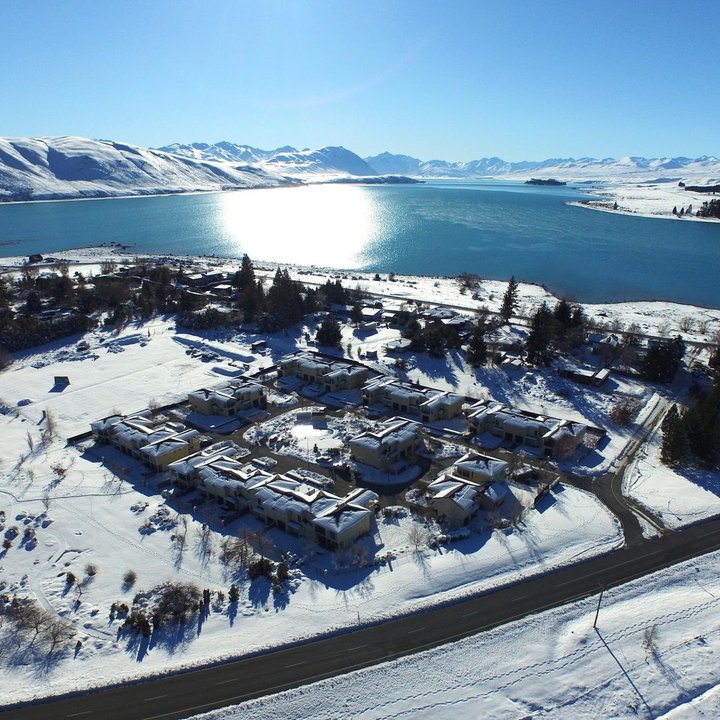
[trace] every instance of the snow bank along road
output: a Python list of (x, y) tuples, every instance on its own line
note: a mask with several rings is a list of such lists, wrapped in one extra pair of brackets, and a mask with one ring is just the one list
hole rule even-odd
[(336, 675), (465, 637), (539, 611), (596, 593), (603, 587), (617, 585), (667, 566), (720, 548), (720, 518), (657, 538), (640, 542), (633, 546), (517, 584), (464, 601), (355, 631), (318, 640), (212, 667), (43, 703), (23, 706), (0, 713), (1, 720), (40, 720), (48, 717), (114, 720), (161, 720), (184, 717)]

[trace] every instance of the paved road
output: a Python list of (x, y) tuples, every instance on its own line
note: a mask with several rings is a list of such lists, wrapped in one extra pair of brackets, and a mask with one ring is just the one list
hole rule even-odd
[[(613, 586), (683, 560), (720, 548), (720, 519), (707, 522), (651, 540), (642, 540), (628, 548), (515, 585), (458, 603), (349, 633), (205, 669), (51, 702), (26, 706), (0, 713), (0, 720), (35, 720), (77, 718), (92, 720), (165, 720), (181, 718), (371, 665), (464, 637), (578, 598), (594, 594), (603, 586)], [(602, 628), (602, 610), (599, 623)]]

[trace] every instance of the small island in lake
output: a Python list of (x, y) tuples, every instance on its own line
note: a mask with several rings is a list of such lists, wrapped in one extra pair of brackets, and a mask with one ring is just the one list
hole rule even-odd
[(543, 179), (536, 178), (532, 178), (529, 180), (525, 181), (525, 184), (547, 186), (563, 186), (567, 184), (565, 181), (560, 181), (553, 178)]

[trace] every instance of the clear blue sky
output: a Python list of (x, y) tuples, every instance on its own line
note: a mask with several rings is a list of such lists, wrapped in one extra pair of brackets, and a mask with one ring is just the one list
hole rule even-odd
[(343, 145), (364, 156), (387, 150), (427, 159), (469, 160), (492, 154), (513, 160), (574, 156), (647, 156), (720, 154), (720, 75), (717, 71), (720, 21), (720, 0), (612, 0), (608, 2), (491, 0), (359, 0), (355, 1), (229, 0), (0, 0), (0, 136), (73, 134), (153, 146), (177, 142), (229, 140), (261, 147)]

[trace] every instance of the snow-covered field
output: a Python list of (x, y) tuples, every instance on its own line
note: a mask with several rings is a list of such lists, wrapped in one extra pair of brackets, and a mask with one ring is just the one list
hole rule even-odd
[[(385, 565), (358, 568), (364, 558), (315, 553), (297, 569), (289, 592), (276, 596), (266, 582), (243, 583), (237, 617), (217, 596), (210, 616), (178, 636), (160, 636), (147, 647), (118, 631), (120, 621), (108, 617), (112, 602), (130, 602), (136, 592), (173, 578), (226, 593), (232, 581), (218, 559), (221, 538), (255, 522), (244, 518), (222, 528), (216, 506), (171, 501), (169, 508), (141, 465), (118, 453), (66, 446), (66, 438), (89, 431), (89, 423), (118, 410), (124, 413), (179, 401), (192, 389), (219, 384), (247, 366), (253, 371), (266, 367), (284, 354), (305, 345), (303, 329), (268, 337), (269, 355), (253, 355), (249, 348), (254, 336), (239, 333), (196, 335), (176, 332), (173, 320), (160, 318), (115, 332), (100, 330), (86, 334), (90, 352), (77, 353), (76, 338), (17, 355), (12, 365), (0, 374), (0, 400), (6, 414), (0, 416), (0, 510), (5, 511), (3, 534), (16, 526), (12, 547), (0, 554), (2, 593), (28, 595), (72, 623), (83, 643), (77, 654), (67, 651), (50, 664), (34, 651), (14, 650), (16, 644), (0, 633), (3, 660), (0, 689), (4, 703), (124, 680), (242, 654), (297, 639), (411, 611), (611, 550), (623, 542), (618, 522), (590, 494), (560, 485), (543, 512), (527, 510), (519, 527), (509, 532), (480, 530), (440, 551), (416, 551), (409, 537), (411, 517), (380, 518), (366, 555), (388, 556)], [(475, 397), (491, 397), (542, 412), (604, 425), (616, 393), (634, 395), (648, 404), (652, 392), (631, 380), (617, 381), (610, 392), (568, 385), (547, 371), (510, 378), (499, 369), (469, 370), (459, 353), (449, 353), (445, 360), (408, 361), (407, 377), (434, 387), (457, 389)], [(342, 283), (397, 298), (446, 303), (472, 310), (484, 305), (497, 310), (506, 284), (480, 281), (475, 299), (453, 279), (400, 277), (375, 281), (369, 276), (345, 277)], [(720, 312), (661, 303), (585, 306), (607, 323), (642, 323), (642, 331), (676, 333), (683, 317), (695, 318), (689, 339), (708, 339), (720, 326)], [(383, 328), (376, 334), (359, 335), (349, 325), (343, 329), (343, 348), (352, 343), (353, 357), (398, 337), (398, 330)], [(542, 300), (555, 301), (542, 287), (522, 285), (521, 310), (529, 314)], [(595, 472), (618, 452), (632, 433), (613, 427), (603, 459), (587, 472)], [(119, 259), (110, 248), (56, 255), (81, 259), (93, 268), (105, 258)], [(269, 533), (277, 547), (288, 547), (298, 557), (310, 550), (275, 529)], [(328, 273), (293, 269), (293, 275), (306, 282), (324, 283)], [(208, 363), (186, 352), (193, 347), (212, 351), (218, 358)], [(43, 441), (44, 412), (54, 418), (55, 436)], [(130, 569), (137, 571), (137, 582), (127, 588), (122, 577)], [(386, 373), (391, 371), (392, 359), (370, 363)], [(209, 543), (201, 541), (204, 522), (212, 529)], [(70, 378), (67, 388), (54, 382), (59, 374)], [(692, 481), (677, 477), (677, 494)], [(71, 571), (78, 581), (69, 587), (63, 578)], [(232, 267), (229, 261), (214, 261), (221, 267)], [(649, 455), (650, 470), (658, 460)]]
[[(1, 555), (3, 593), (29, 595), (73, 624), (84, 646), (76, 656), (69, 652), (41, 671), (43, 658), (19, 650), (6, 654), (0, 684), (6, 702), (126, 679), (231, 656), (352, 625), (402, 613), (607, 551), (623, 543), (619, 524), (592, 496), (572, 488), (558, 488), (545, 512), (527, 511), (518, 529), (504, 532), (477, 531), (443, 551), (416, 551), (409, 537), (411, 517), (381, 518), (367, 554), (389, 556), (389, 564), (358, 569), (337, 569), (336, 564), (355, 564), (356, 558), (317, 554), (300, 568), (292, 591), (279, 599), (258, 582), (242, 585), (239, 616), (231, 619), (225, 602), (199, 627), (193, 626), (182, 638), (162, 639), (142, 652), (135, 640), (117, 633), (121, 621), (108, 619), (112, 602), (130, 602), (135, 593), (169, 579), (182, 580), (227, 593), (231, 581), (217, 557), (222, 537), (254, 522), (247, 519), (221, 529), (215, 506), (201, 505), (195, 509), (178, 503), (167, 507), (141, 465), (111, 450), (67, 447), (64, 438), (87, 431), (90, 421), (118, 409), (127, 412), (145, 407), (150, 398), (162, 404), (182, 399), (188, 390), (222, 380), (240, 359), (247, 359), (249, 346), (219, 338), (202, 341), (226, 358), (210, 365), (186, 354), (188, 336), (177, 335), (169, 322), (158, 320), (116, 335), (99, 331), (86, 336), (91, 345), (87, 359), (75, 359), (74, 346), (55, 345), (22, 355), (0, 378), (0, 394), (8, 414), (0, 416), (3, 465), (0, 506), (5, 513), (3, 533), (15, 527), (13, 546)], [(302, 554), (306, 549), (280, 531), (270, 531), (275, 545)], [(273, 355), (289, 351), (296, 340), (281, 335), (271, 341)], [(57, 436), (43, 442), (43, 410), (54, 418)], [(210, 552), (203, 550), (201, 535), (203, 522), (213, 527)], [(137, 572), (137, 583), (125, 588), (122, 578), (129, 569)], [(60, 392), (54, 383), (54, 375), (68, 376), (71, 384)], [(26, 679), (43, 674), (42, 690)], [(73, 572), (78, 582), (68, 588), (65, 573)], [(30, 543), (23, 538), (26, 527), (35, 530)], [(187, 537), (184, 546), (177, 544), (178, 533)], [(87, 572), (89, 564), (98, 568), (93, 576)], [(159, 529), (147, 533), (148, 521)], [(254, 365), (270, 362), (263, 356)]]
[(720, 713), (720, 674), (716, 653), (720, 648), (720, 554), (714, 553), (603, 593), (597, 631), (592, 628), (598, 598), (592, 597), (432, 650), (199, 717), (205, 720), (304, 718), (406, 718), (451, 719), (548, 717), (575, 720), (602, 718), (716, 718)]
[(657, 429), (639, 451), (628, 470), (624, 479), (623, 491), (648, 508), (669, 528), (676, 528), (720, 514), (720, 473), (691, 468), (680, 471), (663, 465), (660, 460), (661, 432)]
[[(701, 206), (703, 202), (712, 199), (712, 195), (686, 190), (675, 182), (659, 183), (646, 182), (642, 183), (611, 182), (606, 185), (592, 190), (592, 194), (603, 197), (600, 201), (574, 202), (570, 204), (602, 211), (636, 215), (644, 217), (655, 217), (671, 219), (680, 222), (686, 221), (719, 222), (714, 218), (700, 218), (694, 214)], [(671, 212), (674, 207), (680, 212), (682, 207), (687, 211), (690, 205), (693, 215), (676, 216)], [(617, 201), (617, 209), (613, 208)]]

